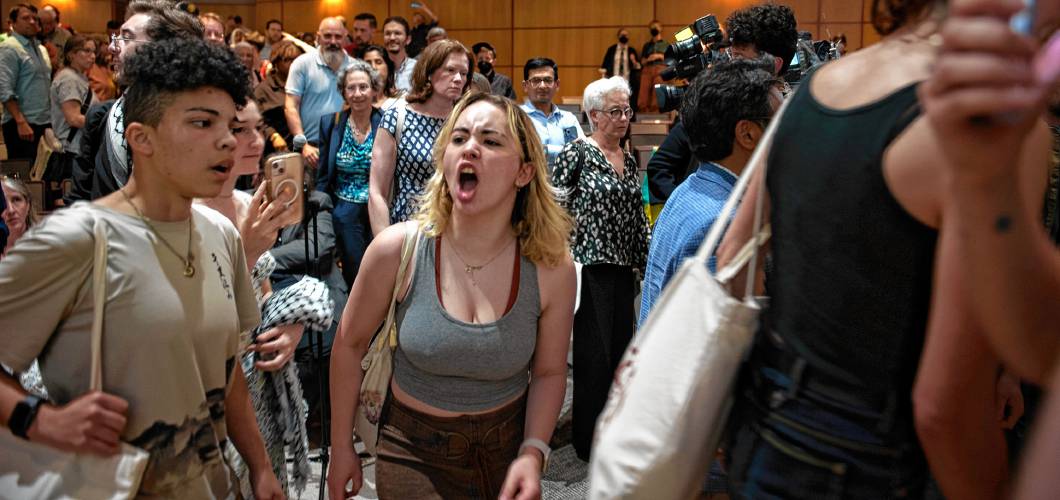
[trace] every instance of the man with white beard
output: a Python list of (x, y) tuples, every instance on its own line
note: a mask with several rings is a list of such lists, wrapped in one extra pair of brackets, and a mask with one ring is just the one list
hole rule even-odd
[(306, 164), (315, 168), (319, 154), (319, 119), (322, 115), (334, 113), (342, 109), (344, 102), (337, 86), (337, 79), (340, 72), (352, 63), (353, 59), (342, 49), (348, 32), (340, 20), (329, 16), (321, 21), (317, 34), (317, 49), (299, 56), (291, 65), (286, 82), (285, 116), (294, 139), (294, 149), (300, 149)]

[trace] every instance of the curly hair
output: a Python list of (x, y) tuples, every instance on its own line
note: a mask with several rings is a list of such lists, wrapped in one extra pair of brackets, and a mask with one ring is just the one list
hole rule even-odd
[(783, 60), (780, 71), (781, 76), (785, 73), (795, 55), (798, 39), (797, 22), (793, 11), (789, 6), (770, 4), (762, 4), (735, 11), (726, 19), (725, 26), (730, 40), (734, 45), (751, 44), (760, 52), (765, 52)]
[(132, 0), (126, 10), (127, 18), (137, 14), (143, 14), (150, 17), (144, 31), (151, 40), (156, 41), (180, 37), (185, 38), (202, 38), (204, 29), (200, 20), (188, 12), (186, 2), (175, 3), (169, 0)]
[(479, 102), (487, 102), (504, 112), (511, 136), (516, 139), (516, 147), (520, 148), (520, 161), (533, 164), (533, 176), (531, 182), (518, 190), (511, 218), (511, 227), (519, 241), (521, 253), (530, 260), (540, 265), (555, 266), (563, 262), (570, 252), (568, 243), (574, 222), (557, 201), (557, 192), (550, 182), (546, 157), (532, 120), (517, 104), (506, 98), (481, 92), (470, 92), (458, 101), (434, 143), (433, 154), (435, 173), (427, 183), (420, 201), (420, 208), (415, 218), (428, 236), (436, 237), (446, 231), (451, 215), (453, 203), (443, 171), (443, 158), (459, 116), (470, 106)]
[(685, 92), (680, 111), (680, 120), (688, 135), (692, 152), (700, 162), (721, 160), (733, 154), (736, 126), (743, 119), (765, 125), (774, 112), (769, 99), (770, 93), (781, 81), (772, 75), (773, 65), (760, 59), (738, 59), (716, 65), (712, 71), (701, 72)]
[(135, 122), (157, 127), (165, 110), (172, 102), (177, 93), (208, 87), (217, 88), (229, 94), (237, 106), (245, 106), (249, 89), (249, 73), (232, 51), (225, 47), (211, 45), (201, 39), (175, 38), (143, 45), (125, 62), (120, 82), (127, 87), (124, 100), (125, 125)]
[(921, 17), (925, 12), (936, 6), (946, 4), (946, 0), (873, 0), (871, 15), (871, 23), (880, 35), (885, 36), (890, 34)]

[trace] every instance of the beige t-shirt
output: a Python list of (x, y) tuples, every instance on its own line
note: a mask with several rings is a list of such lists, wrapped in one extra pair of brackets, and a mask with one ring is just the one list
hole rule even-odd
[[(39, 357), (44, 382), (55, 404), (64, 404), (87, 391), (89, 382), (91, 325), (93, 317), (91, 273), (94, 247), (93, 220), (103, 219), (108, 237), (107, 293), (103, 340), (103, 391), (125, 398), (130, 404), (123, 440), (148, 451), (152, 456), (141, 485), (141, 495), (175, 498), (228, 498), (235, 491), (222, 452), (227, 435), (224, 419), (224, 396), (240, 347), (240, 333), (253, 328), (260, 320), (238, 231), (225, 217), (210, 209), (194, 207), (192, 248), (197, 273), (190, 279), (183, 275), (184, 265), (139, 218), (87, 203), (81, 203), (48, 217), (43, 224), (29, 230), (0, 264), (0, 362), (19, 372)], [(188, 223), (184, 222), (153, 222), (155, 229), (180, 252), (187, 249)]]

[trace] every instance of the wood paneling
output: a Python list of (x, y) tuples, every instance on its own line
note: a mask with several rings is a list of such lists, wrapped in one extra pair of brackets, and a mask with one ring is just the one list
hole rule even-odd
[(599, 26), (623, 27), (646, 26), (653, 18), (653, 2), (637, 0), (534, 0), (515, 2), (515, 11), (514, 28), (588, 27)]
[(487, 42), (492, 45), (497, 53), (497, 60), (494, 66), (508, 66), (513, 64), (513, 56), (511, 30), (505, 29), (483, 30), (459, 30), (455, 29), (451, 30), (446, 29), (449, 38), (460, 41), (470, 50), (475, 43), (482, 42)]
[[(427, 2), (431, 9), (441, 21), (441, 25), (448, 29), (489, 29), (494, 28), (509, 29), (512, 25), (511, 1), (485, 0), (433, 0)], [(410, 23), (413, 12), (408, 1), (391, 0), (389, 4), (390, 16), (399, 15), (405, 17)], [(380, 11), (375, 11), (381, 23), (386, 16), (379, 16)], [(529, 2), (523, 2), (517, 1), (517, 3), (537, 3), (541, 0), (533, 0)]]
[(212, 12), (218, 14), (223, 20), (229, 16), (238, 15), (243, 19), (243, 26), (248, 29), (263, 32), (265, 27), (258, 25), (255, 5), (251, 4), (225, 4), (203, 3), (197, 3), (200, 13)]
[(832, 23), (837, 22), (850, 22), (859, 23), (861, 22), (863, 6), (858, 1), (844, 0), (820, 0), (821, 5), (820, 10), (821, 15), (819, 21)]
[(47, 3), (56, 6), (60, 12), (60, 21), (64, 24), (72, 26), (79, 32), (90, 33), (106, 33), (106, 24), (112, 15), (112, 0), (1, 0), (0, 5), (5, 25), (7, 24), (9, 10), (19, 3), (28, 3), (40, 7)]

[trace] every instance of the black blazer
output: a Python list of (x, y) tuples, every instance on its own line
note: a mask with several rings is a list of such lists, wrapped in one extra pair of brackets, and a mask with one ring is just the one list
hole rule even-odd
[[(335, 160), (348, 124), (350, 113), (347, 109), (340, 112), (327, 114), (320, 118), (320, 153), (316, 181), (316, 190), (328, 194), (335, 203), (334, 186), (337, 173), (335, 166)], [(378, 109), (373, 108), (371, 116), (371, 129), (373, 138), (383, 115)]]
[[(600, 67), (606, 71), (606, 77), (609, 78), (615, 75), (614, 58), (617, 48), (617, 44), (612, 44), (606, 51)], [(635, 48), (631, 46), (628, 46), (628, 53), (632, 55), (635, 61), (640, 64), (640, 58)], [(632, 84), (635, 74), (639, 74), (640, 69), (634, 69), (631, 64), (629, 67), (631, 76), (630, 80)]]
[(85, 125), (83, 129), (80, 150), (75, 153), (72, 168), (72, 190), (63, 198), (68, 206), (77, 201), (90, 201), (114, 192), (121, 187), (113, 173), (109, 158), (110, 136), (106, 130), (107, 117), (116, 100), (110, 100), (90, 107), (85, 116)]

